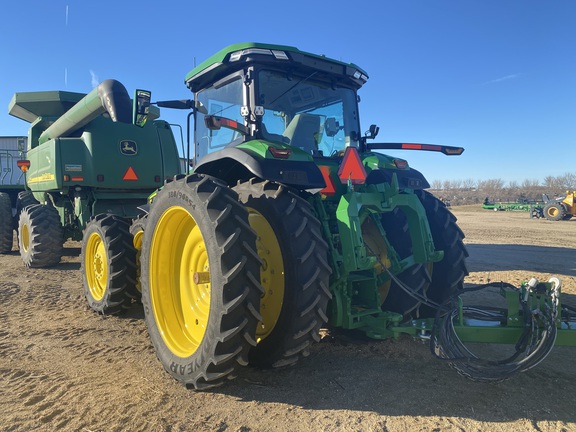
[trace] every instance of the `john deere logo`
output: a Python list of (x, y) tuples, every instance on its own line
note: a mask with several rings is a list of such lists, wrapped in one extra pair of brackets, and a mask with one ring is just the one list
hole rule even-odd
[(120, 143), (120, 150), (123, 155), (132, 156), (132, 155), (136, 155), (138, 153), (138, 149), (137, 144), (135, 141), (127, 140), (122, 140)]

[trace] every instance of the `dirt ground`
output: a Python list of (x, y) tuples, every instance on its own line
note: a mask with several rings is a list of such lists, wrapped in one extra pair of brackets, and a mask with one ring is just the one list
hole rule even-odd
[[(10, 255), (0, 255), (0, 431), (281, 431), (576, 431), (576, 348), (556, 347), (542, 364), (499, 385), (471, 382), (431, 355), (427, 344), (408, 337), (383, 341), (356, 340), (347, 334), (325, 332), (323, 340), (312, 349), (309, 357), (292, 368), (271, 371), (246, 368), (235, 381), (214, 390), (203, 392), (190, 391), (164, 373), (149, 342), (141, 307), (136, 305), (123, 317), (100, 317), (88, 309), (82, 295), (78, 243), (67, 243), (66, 255), (58, 268), (25, 270), (15, 247)], [(502, 280), (516, 284), (534, 276), (544, 281), (556, 274), (563, 282), (564, 301), (576, 306), (576, 220), (557, 222), (530, 219), (526, 213), (482, 211), (476, 207), (452, 208), (466, 236), (470, 272), (466, 285)]]

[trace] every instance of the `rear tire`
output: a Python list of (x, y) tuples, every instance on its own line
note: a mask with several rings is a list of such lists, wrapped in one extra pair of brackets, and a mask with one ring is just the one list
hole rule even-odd
[(118, 314), (129, 308), (131, 301), (127, 291), (136, 284), (136, 251), (133, 245), (128, 223), (114, 215), (100, 214), (88, 222), (83, 234), (81, 257), (81, 267), (83, 282), (84, 294), (90, 308), (98, 313), (109, 315)]
[(27, 206), (20, 212), (18, 232), (20, 254), (25, 266), (37, 268), (55, 266), (60, 262), (63, 251), (63, 230), (57, 210), (50, 205), (38, 204)]
[[(381, 219), (388, 240), (393, 247), (401, 260), (412, 254), (412, 247), (411, 238), (407, 228), (409, 228), (406, 216), (398, 207), (391, 212), (382, 214)], [(396, 312), (406, 317), (420, 305), (420, 302), (411, 296), (402, 289), (396, 281), (392, 280), (387, 294), (382, 305), (382, 309), (386, 311)], [(424, 296), (430, 284), (430, 277), (427, 270), (427, 266), (422, 264), (415, 264), (395, 276), (398, 280), (412, 291)]]
[(319, 332), (322, 325), (327, 322), (327, 306), (330, 298), (329, 281), (331, 269), (327, 261), (328, 247), (322, 236), (320, 223), (307, 202), (287, 188), (276, 183), (253, 179), (234, 187), (241, 202), (248, 208), (250, 225), (256, 231), (258, 252), (262, 262), (260, 275), (264, 293), (261, 300), (261, 312), (263, 319), (259, 324), (257, 332), (258, 345), (250, 350), (249, 359), (251, 364), (261, 367), (279, 367), (293, 364), (308, 354), (309, 347), (320, 340)]
[(218, 385), (235, 376), (238, 368), (247, 364), (249, 348), (256, 345), (255, 335), (257, 324), (261, 317), (258, 311), (261, 288), (259, 281), (260, 260), (256, 250), (256, 235), (248, 224), (248, 212), (238, 201), (237, 196), (226, 184), (207, 176), (194, 174), (186, 176), (179, 175), (158, 192), (151, 205), (142, 242), (141, 265), (142, 301), (149, 334), (158, 358), (168, 373), (178, 380), (197, 389), (204, 389)]
[[(444, 250), (444, 256), (442, 260), (432, 264), (431, 281), (427, 291), (427, 297), (437, 303), (441, 302), (451, 295), (463, 289), (464, 278), (468, 275), (466, 260), (468, 253), (463, 242), (464, 234), (456, 223), (457, 219), (446, 207), (443, 203), (428, 192), (421, 190), (416, 192), (425, 209), (436, 250)], [(435, 309), (422, 304), (420, 311), (420, 316), (434, 316)]]
[(0, 253), (3, 254), (11, 252), (13, 243), (13, 229), (12, 206), (10, 195), (0, 191)]

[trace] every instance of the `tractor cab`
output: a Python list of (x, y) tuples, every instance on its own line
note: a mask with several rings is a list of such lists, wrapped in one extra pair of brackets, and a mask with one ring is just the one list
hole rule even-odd
[[(315, 156), (329, 156), (342, 150), (347, 146), (358, 146), (360, 135), (356, 90), (367, 80), (366, 74), (355, 65), (343, 63), (300, 51), (293, 47), (249, 43), (229, 46), (187, 74), (186, 84), (194, 92), (196, 100), (206, 108), (208, 113), (195, 121), (194, 166), (205, 156), (222, 149), (255, 140), (269, 143), (273, 153), (289, 159), (289, 151)], [(245, 126), (240, 129), (228, 126), (232, 124)], [(230, 120), (220, 124), (218, 118)]]

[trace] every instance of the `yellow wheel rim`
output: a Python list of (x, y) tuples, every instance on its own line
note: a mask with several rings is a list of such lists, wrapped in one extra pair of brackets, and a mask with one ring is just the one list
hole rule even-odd
[(165, 344), (172, 353), (183, 358), (193, 355), (199, 347), (206, 333), (210, 311), (211, 287), (209, 276), (209, 262), (205, 243), (196, 221), (184, 208), (175, 206), (167, 209), (161, 217), (154, 231), (151, 246), (149, 262), (150, 269), (149, 284), (151, 304), (157, 326)]
[(551, 217), (556, 217), (558, 214), (559, 213), (557, 208), (555, 207), (550, 207), (548, 210), (548, 215)]
[(100, 235), (97, 233), (92, 233), (87, 240), (84, 266), (90, 295), (97, 301), (102, 300), (105, 294), (107, 285), (108, 275), (107, 255), (105, 246)]
[(268, 336), (273, 330), (279, 318), (283, 303), (285, 287), (285, 274), (281, 250), (275, 233), (268, 221), (256, 210), (249, 208), (249, 224), (257, 232), (257, 248), (258, 254), (262, 261), (260, 273), (260, 278), (264, 293), (261, 298), (260, 305), (260, 312), (262, 316), (262, 321), (258, 323), (256, 334), (257, 341), (259, 342)]
[(20, 235), (21, 239), (22, 246), (24, 250), (24, 252), (28, 252), (30, 245), (30, 235), (28, 227), (28, 225), (24, 223), (22, 226)]

